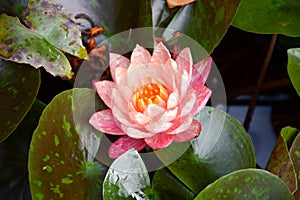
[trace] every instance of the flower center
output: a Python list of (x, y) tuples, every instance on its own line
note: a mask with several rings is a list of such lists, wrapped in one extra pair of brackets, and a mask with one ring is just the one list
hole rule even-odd
[(148, 83), (136, 89), (134, 95), (133, 93), (132, 101), (134, 106), (137, 111), (143, 113), (150, 103), (151, 104), (156, 104), (164, 108), (168, 107), (167, 106), (167, 101), (170, 93), (171, 93), (167, 88), (160, 84), (154, 83)]

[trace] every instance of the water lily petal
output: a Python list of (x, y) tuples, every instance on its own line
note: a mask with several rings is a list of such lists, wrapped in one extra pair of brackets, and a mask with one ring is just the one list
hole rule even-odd
[(131, 58), (131, 63), (129, 67), (129, 70), (131, 70), (138, 66), (148, 64), (150, 62), (151, 56), (149, 52), (146, 49), (139, 45), (136, 45), (136, 46), (132, 53)]
[(192, 69), (193, 63), (192, 56), (190, 50), (190, 48), (184, 48), (178, 55), (175, 61), (176, 61), (179, 73), (184, 77), (188, 79), (185, 80), (189, 83), (192, 75)]
[(167, 101), (167, 110), (171, 110), (177, 107), (179, 103), (179, 98), (176, 93), (172, 92), (169, 96), (169, 97)]
[(193, 120), (191, 125), (190, 126), (187, 130), (177, 134), (176, 135), (174, 139), (174, 142), (183, 142), (188, 141), (196, 137), (200, 134), (201, 130), (201, 125), (197, 120)]
[(142, 139), (134, 139), (127, 136), (122, 136), (110, 146), (109, 151), (109, 157), (112, 158), (116, 158), (120, 156), (124, 153), (128, 151), (129, 149), (134, 148), (138, 151), (142, 150), (143, 149), (147, 146), (146, 142)]
[(193, 88), (193, 89), (197, 98), (196, 99), (192, 113), (195, 114), (201, 111), (204, 107), (209, 99), (211, 95), (211, 90), (207, 88), (207, 87), (203, 85), (200, 85)]
[(198, 85), (204, 85), (208, 77), (211, 67), (212, 61), (212, 57), (208, 57), (198, 62), (193, 65), (192, 78), (191, 83), (191, 87), (194, 87)]
[(146, 130), (142, 128), (141, 129), (137, 128), (129, 127), (122, 125), (121, 126), (122, 130), (125, 132), (126, 132), (127, 135), (132, 138), (139, 139), (149, 137), (151, 137), (157, 133), (148, 132), (147, 130)]
[(166, 111), (165, 109), (160, 106), (159, 106), (155, 104), (149, 104), (147, 108), (144, 112), (144, 114), (145, 114), (151, 118), (151, 120), (155, 120), (162, 116)]
[(198, 97), (196, 96), (194, 91), (192, 90), (190, 90), (181, 103), (182, 108), (181, 109), (181, 116), (185, 116), (191, 113), (192, 109), (194, 108), (195, 102), (196, 102)]
[(151, 123), (150, 124), (145, 126), (145, 129), (150, 132), (154, 133), (158, 133), (163, 132), (169, 129), (173, 126), (173, 123), (169, 122), (166, 121), (166, 117), (163, 117), (165, 118)]
[(174, 124), (171, 129), (166, 131), (165, 133), (168, 134), (178, 134), (182, 132), (187, 130), (190, 126), (193, 120), (193, 116), (194, 115), (190, 114), (189, 115), (181, 117), (178, 116), (176, 120), (173, 121), (173, 125)]
[(159, 64), (164, 65), (165, 65), (166, 62), (171, 59), (171, 56), (168, 50), (163, 44), (161, 41), (154, 49), (151, 59), (151, 63)]
[(145, 138), (145, 142), (152, 148), (155, 149), (159, 149), (164, 148), (171, 144), (173, 142), (175, 135), (169, 134), (159, 133), (151, 137)]
[(102, 110), (97, 112), (92, 115), (89, 121), (90, 124), (96, 129), (100, 131), (108, 134), (117, 135), (125, 135), (126, 133), (120, 129), (115, 120), (110, 109), (105, 109), (107, 110)]
[(121, 55), (113, 53), (109, 53), (110, 67), (111, 77), (112, 75), (113, 80), (117, 83), (127, 71), (128, 67), (129, 67), (130, 63), (129, 59)]
[(151, 118), (148, 116), (142, 113), (134, 111), (133, 111), (129, 113), (130, 118), (136, 123), (137, 123), (142, 126), (144, 126), (150, 123), (151, 122)]
[(116, 84), (114, 82), (110, 81), (105, 81), (99, 81), (94, 83), (94, 85), (96, 88), (97, 92), (102, 100), (103, 100), (106, 105), (110, 108), (112, 107), (112, 94), (113, 88), (114, 88)]

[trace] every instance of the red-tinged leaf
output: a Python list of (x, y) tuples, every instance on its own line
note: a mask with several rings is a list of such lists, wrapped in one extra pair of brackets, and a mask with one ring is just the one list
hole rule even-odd
[(58, 76), (72, 78), (71, 68), (70, 64), (65, 55), (59, 50), (53, 46), (44, 38), (28, 29), (23, 25), (20, 22), (17, 17), (11, 17), (1, 13), (0, 18), (0, 57), (4, 58), (4, 59), (19, 63), (24, 63), (29, 64), (36, 68), (42, 67), (43, 66), (47, 71), (53, 75)]
[(289, 148), (296, 135), (300, 132), (296, 129), (289, 127), (285, 127), (287, 128), (282, 129), (281, 134), (280, 134), (274, 149), (273, 150), (269, 161), (267, 165), (267, 170), (278, 176), (287, 184), (289, 188), (292, 193), (296, 191), (297, 187), (297, 178), (295, 168), (289, 152)]
[(24, 21), (29, 28), (47, 40), (51, 44), (57, 48), (72, 55), (82, 58), (88, 58), (85, 48), (82, 44), (81, 37), (81, 33), (76, 24), (73, 14), (66, 9), (60, 4), (55, 3), (49, 0), (43, 0), (39, 1), (33, 0), (29, 0), (27, 8), (24, 10), (23, 15)]
[(298, 187), (297, 191), (295, 191), (294, 196), (295, 199), (299, 200), (300, 198), (300, 133), (298, 133), (298, 134), (294, 140), (291, 147), (290, 152), (291, 158), (293, 162), (295, 169), (297, 175)]

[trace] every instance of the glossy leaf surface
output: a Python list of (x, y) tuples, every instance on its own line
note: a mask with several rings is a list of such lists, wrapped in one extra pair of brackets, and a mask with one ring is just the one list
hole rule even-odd
[(240, 5), (235, 18), (234, 17), (233, 25), (243, 30), (257, 33), (262, 34), (276, 34), (274, 33), (284, 34), (290, 36), (300, 36), (300, 1), (290, 0), (263, 0), (265, 1), (257, 0), (243, 0)]
[[(234, 118), (222, 111), (212, 107), (206, 107), (194, 117), (202, 124), (202, 130), (199, 136), (191, 142), (192, 144), (182, 156), (168, 167), (174, 174), (181, 181), (196, 194), (209, 184), (218, 178), (223, 176), (236, 170), (247, 168), (255, 167), (255, 160), (254, 147), (248, 134), (240, 123)], [(165, 158), (161, 158), (163, 162)]]
[(283, 181), (274, 175), (264, 170), (254, 169), (246, 169), (242, 170), (236, 171), (228, 175), (222, 177), (211, 184), (204, 189), (194, 200), (209, 200), (213, 199), (218, 200), (222, 200), (226, 199), (230, 200), (235, 199), (235, 200), (256, 199), (289, 200), (293, 200), (293, 197), (289, 191), (288, 187), (284, 183)]
[(104, 176), (105, 167), (94, 159), (100, 143), (101, 134), (92, 128), (88, 123), (90, 115), (94, 113), (97, 105), (95, 91), (88, 89), (74, 89), (65, 91), (56, 96), (45, 109), (42, 115), (38, 126), (33, 135), (29, 153), (29, 177), (31, 190), (33, 199), (97, 199), (101, 198), (102, 183)]
[(35, 101), (30, 110), (18, 127), (9, 138), (2, 143), (0, 145), (0, 199), (7, 199), (31, 200), (31, 195), (29, 185), (27, 164), (28, 162), (28, 154), (31, 137), (39, 121), (39, 118), (45, 106), (46, 105), (39, 101)]
[(143, 191), (150, 187), (150, 179), (146, 167), (143, 162), (143, 161), (138, 153), (135, 149), (131, 149), (119, 157), (113, 162), (108, 171), (105, 178), (103, 185), (103, 195), (104, 199), (143, 199), (144, 195)]
[(4, 141), (17, 127), (22, 120), (25, 116), (34, 102), (37, 95), (40, 84), (40, 73), (39, 71), (21, 64), (14, 63), (6, 61), (0, 59), (0, 130), (1, 128), (0, 137), (0, 142)]
[(288, 53), (288, 68), (287, 66), (289, 76), (292, 82), (292, 83), (298, 94), (300, 97), (300, 48), (291, 48), (293, 49), (289, 49), (287, 53)]
[(53, 46), (44, 38), (28, 29), (20, 23), (20, 21), (15, 17), (11, 17), (1, 13), (0, 18), (0, 30), (1, 28), (0, 37), (0, 56), (5, 59), (19, 63), (24, 63), (29, 64), (36, 68), (43, 66), (46, 70), (53, 75), (71, 78), (71, 67), (65, 55), (60, 51)]
[[(223, 1), (217, 0), (208, 1), (206, 0), (200, 0), (190, 4), (184, 6), (174, 13), (173, 11), (162, 5), (166, 4), (165, 1), (159, 0), (154, 0), (152, 4), (156, 6), (153, 9), (154, 26), (166, 24), (168, 25), (162, 27), (173, 30), (181, 32), (189, 36), (198, 42), (208, 53), (212, 53), (213, 50), (219, 43), (229, 27), (239, 5), (240, 0), (229, 1), (221, 0)], [(173, 36), (166, 32), (162, 34), (165, 40), (169, 40)]]
[(76, 24), (75, 19), (73, 14), (66, 9), (61, 5), (48, 0), (43, 0), (39, 1), (33, 0), (29, 0), (27, 8), (23, 11), (23, 19), (27, 26), (32, 30), (47, 40), (51, 44), (57, 48), (63, 51), (80, 58), (87, 58), (87, 53), (85, 49), (82, 44), (81, 37), (81, 33)]
[(153, 190), (158, 194), (159, 199), (169, 200), (178, 199), (194, 199), (195, 194), (190, 190), (180, 181), (175, 177), (167, 170), (166, 169), (162, 169), (155, 172), (152, 183)]

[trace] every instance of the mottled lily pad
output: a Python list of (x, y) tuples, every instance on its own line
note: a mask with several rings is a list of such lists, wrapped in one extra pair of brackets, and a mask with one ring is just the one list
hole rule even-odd
[(102, 183), (105, 171), (105, 167), (94, 159), (100, 143), (101, 133), (93, 129), (88, 123), (89, 118), (95, 111), (97, 103), (96, 95), (94, 91), (89, 89), (74, 89), (65, 91), (56, 96), (45, 109), (42, 115), (38, 126), (33, 135), (29, 153), (29, 180), (33, 199), (58, 199), (62, 198), (67, 199), (97, 199), (101, 198), (102, 188)]
[[(229, 1), (221, 0), (212, 0), (208, 2), (204, 0), (200, 0), (193, 3), (184, 6), (174, 13), (168, 9), (165, 1), (161, 0), (157, 0), (153, 1), (154, 6), (153, 11), (154, 26), (168, 24), (161, 28), (167, 28), (172, 30), (181, 32), (189, 36), (201, 44), (208, 53), (212, 53), (213, 49), (217, 46), (225, 34), (231, 23), (234, 17), (240, 2), (240, 0)], [(173, 36), (168, 34), (162, 34), (165, 40), (168, 40)], [(166, 6), (160, 6), (164, 4)]]
[[(223, 111), (212, 107), (206, 107), (194, 117), (202, 124), (202, 130), (199, 136), (191, 142), (191, 146), (187, 150), (180, 158), (170, 165), (168, 167), (176, 177), (180, 180), (190, 189), (197, 194), (206, 186), (220, 177), (237, 170), (242, 169), (255, 167), (256, 163), (254, 149), (252, 142), (248, 134), (240, 123), (234, 118)], [(163, 162), (167, 159), (160, 157)]]
[(36, 100), (28, 113), (10, 137), (2, 143), (0, 145), (0, 199), (18, 199), (31, 200), (31, 195), (29, 185), (27, 164), (28, 160), (28, 155), (29, 147), (32, 135), (39, 121), (39, 118), (46, 104)]
[(4, 141), (17, 127), (22, 120), (25, 116), (34, 102), (37, 95), (40, 84), (40, 73), (39, 71), (21, 64), (0, 60), (0, 131), (0, 142)]
[(243, 0), (240, 5), (236, 15), (232, 24), (236, 27), (248, 31), (263, 34), (276, 34), (274, 33), (284, 34), (290, 36), (300, 36), (300, 1), (290, 0)]
[(293, 200), (293, 197), (288, 188), (281, 179), (274, 175), (264, 170), (256, 169), (245, 169), (236, 171), (217, 180), (208, 186), (202, 191), (199, 194), (194, 200), (209, 200), (213, 199), (218, 200), (232, 200), (259, 199), (282, 200)]
[(286, 183), (289, 188), (291, 192), (295, 192), (297, 189), (297, 177), (294, 165), (289, 152), (289, 149), (294, 139), (299, 132), (297, 129), (290, 127), (286, 127), (282, 129), (276, 144), (273, 150), (268, 163), (267, 166), (267, 170), (275, 174), (279, 177)]
[(20, 23), (17, 17), (11, 17), (1, 13), (0, 18), (0, 57), (12, 61), (19, 63), (24, 63), (29, 64), (36, 68), (43, 66), (48, 72), (56, 76), (59, 76), (71, 78), (72, 77), (71, 68), (70, 64), (65, 55), (59, 50), (53, 46), (44, 38), (28, 29)]
[(290, 151), (291, 158), (293, 162), (297, 176), (298, 187), (294, 194), (295, 199), (300, 199), (300, 134), (299, 132), (294, 140), (292, 145)]
[(113, 162), (108, 171), (105, 178), (103, 185), (103, 199), (144, 199), (145, 194), (143, 191), (150, 187), (150, 179), (146, 167), (143, 162), (143, 161), (138, 153), (135, 149), (131, 149), (119, 157)]
[(288, 73), (293, 85), (297, 92), (300, 97), (300, 48), (293, 48), (288, 50)]
[(83, 58), (88, 58), (85, 48), (82, 44), (81, 37), (81, 33), (76, 24), (75, 19), (73, 14), (67, 10), (61, 5), (48, 0), (43, 0), (39, 1), (33, 0), (29, 0), (27, 8), (23, 11), (23, 16), (25, 24), (33, 31), (43, 37), (51, 44), (57, 48), (63, 51), (78, 57)]

